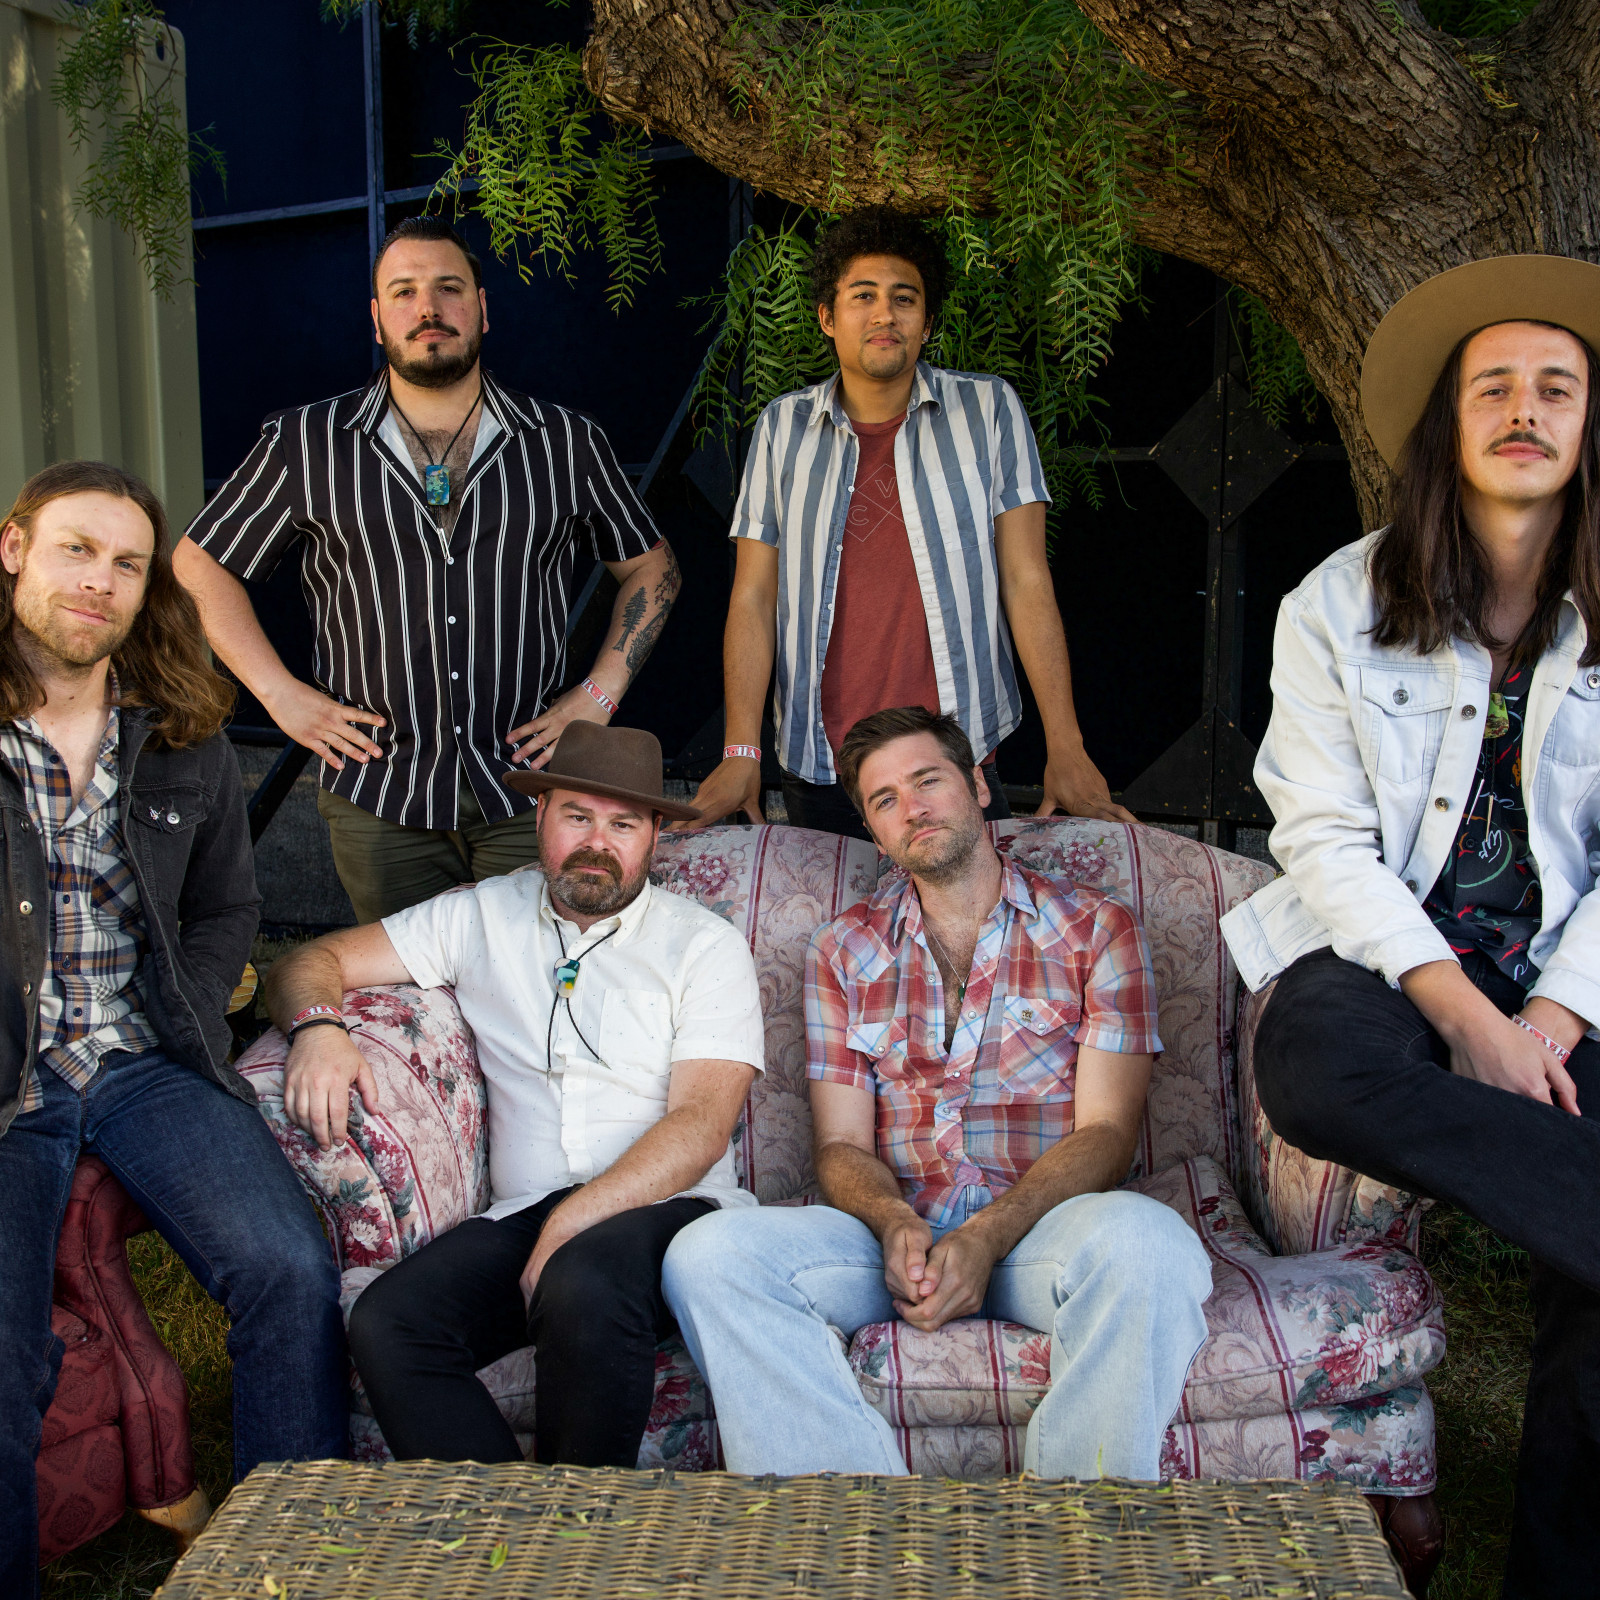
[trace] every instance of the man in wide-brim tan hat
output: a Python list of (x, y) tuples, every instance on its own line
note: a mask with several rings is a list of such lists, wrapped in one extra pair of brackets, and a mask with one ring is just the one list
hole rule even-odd
[(662, 817), (695, 816), (691, 808), (663, 797), (660, 745), (649, 732), (572, 722), (543, 770), (509, 772), (505, 781), (537, 796), (541, 873), (526, 870), (450, 891), (368, 926), (341, 931), (291, 953), (273, 968), (267, 991), (273, 1018), (291, 1037), (283, 1091), (287, 1112), (325, 1148), (345, 1137), (353, 1088), (377, 1111), (376, 1084), (339, 1017), (345, 991), (378, 984), (450, 985), (472, 1031), (487, 1086), (491, 1206), (376, 1278), (355, 1304), (348, 1327), (352, 1353), (386, 1441), (398, 1459), (522, 1460), (517, 1438), (475, 1372), (522, 1345), (536, 1348), (536, 1460), (633, 1467), (654, 1397), (654, 1346), (673, 1324), (659, 1285), (662, 1256), (678, 1229), (717, 1207), (755, 1204), (735, 1178), (730, 1138), (754, 1075), (763, 1069), (763, 1026), (754, 965), (746, 942), (717, 915), (650, 884), (648, 872)]
[[(1390, 525), (1323, 562), (1281, 606), (1275, 645), (1272, 718), (1255, 773), (1276, 818), (1270, 846), (1285, 874), (1223, 920), (1224, 933), (1252, 989), (1276, 982), (1258, 1031), (1254, 1060), (1261, 1101), (1276, 1131), (1292, 1144), (1411, 1192), (1454, 1202), (1532, 1254), (1537, 1327), (1504, 1594), (1568, 1599), (1600, 1593), (1600, 1091), (1600, 906), (1592, 853), (1600, 823), (1600, 266), (1558, 257), (1514, 256), (1472, 262), (1432, 278), (1398, 301), (1370, 340), (1361, 381), (1365, 417), (1376, 446), (1397, 469)], [(1419, 1392), (1415, 1412), (1390, 1419), (1392, 1485), (1402, 1491), (1431, 1489), (1431, 1425)], [(1436, 1347), (1379, 1378), (1410, 1383), (1439, 1358)]]

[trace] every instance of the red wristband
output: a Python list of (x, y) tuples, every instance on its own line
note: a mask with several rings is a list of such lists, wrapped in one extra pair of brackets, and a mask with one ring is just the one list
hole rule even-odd
[(615, 715), (618, 710), (618, 704), (593, 682), (592, 678), (586, 678), (583, 682), (582, 686), (592, 698), (604, 708), (610, 715)]
[(760, 761), (762, 752), (759, 747), (741, 744), (724, 745), (723, 752), (723, 759), (740, 758), (746, 758)]
[(1512, 1020), (1526, 1031), (1533, 1035), (1550, 1051), (1554, 1054), (1561, 1065), (1566, 1066), (1570, 1056), (1570, 1050), (1562, 1046), (1520, 1015), (1515, 1015)]
[(290, 1020), (289, 1030), (314, 1017), (328, 1017), (342, 1020), (342, 1010), (338, 1006), (322, 1004), (313, 1004), (303, 1009)]

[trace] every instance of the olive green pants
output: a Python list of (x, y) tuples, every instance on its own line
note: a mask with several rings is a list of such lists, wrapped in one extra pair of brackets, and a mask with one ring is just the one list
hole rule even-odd
[(328, 824), (335, 867), (360, 924), (370, 923), (463, 884), (505, 873), (537, 860), (536, 812), (532, 810), (509, 819), (487, 822), (470, 788), (463, 780), (459, 792), (457, 830), (410, 827), (388, 822), (326, 789), (318, 789), (318, 811)]

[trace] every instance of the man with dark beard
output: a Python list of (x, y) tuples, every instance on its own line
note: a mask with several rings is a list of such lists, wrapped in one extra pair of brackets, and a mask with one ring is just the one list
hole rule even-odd
[(676, 1231), (714, 1209), (755, 1205), (735, 1179), (730, 1138), (754, 1075), (763, 1069), (763, 1026), (754, 964), (745, 941), (717, 915), (649, 884), (649, 868), (662, 817), (694, 817), (691, 808), (662, 798), (660, 747), (652, 734), (573, 723), (544, 771), (508, 773), (507, 782), (536, 797), (542, 875), (523, 871), (441, 895), (371, 926), (341, 931), (291, 953), (272, 969), (267, 992), (273, 1018), (292, 1040), (283, 1084), (287, 1112), (326, 1149), (346, 1137), (352, 1088), (375, 1110), (378, 1088), (339, 1018), (344, 991), (374, 984), (450, 985), (473, 1033), (488, 1092), (491, 1206), (384, 1273), (358, 1299), (348, 1324), (352, 1353), (386, 1440), (397, 1459), (520, 1461), (518, 1441), (475, 1372), (522, 1345), (536, 1348), (536, 1460), (587, 1465), (635, 1466), (654, 1391), (654, 1346), (673, 1324), (660, 1290), (660, 1260)]
[[(173, 556), (180, 578), (198, 602), (210, 644), (287, 734), (322, 758), (319, 808), (329, 824), (336, 866), (360, 923), (533, 860), (537, 841), (530, 803), (499, 782), (505, 760), (537, 769), (570, 722), (607, 722), (658, 638), (680, 583), (675, 561), (593, 421), (501, 388), (479, 365), (488, 312), (478, 262), (459, 235), (438, 217), (403, 221), (386, 239), (373, 266), (371, 317), (387, 362), (366, 389), (267, 418), (257, 447), (195, 520)], [(295, 545), (317, 637), (314, 686), (294, 678), (264, 634), (241, 579), (265, 579)], [(563, 695), (567, 614), (580, 544), (619, 580), (610, 626), (588, 679)]]
[(1207, 1328), (1201, 1307), (1211, 1290), (1206, 1251), (1177, 1214), (1149, 1197), (1119, 1190), (1135, 1150), (1157, 1039), (1155, 982), (1143, 933), (1131, 910), (1101, 891), (1044, 878), (998, 856), (983, 827), (986, 781), (957, 720), (915, 706), (872, 714), (852, 726), (839, 748), (840, 780), (880, 848), (903, 870), (813, 936), (806, 964), (806, 1025), (816, 1168), (824, 1205), (698, 1219), (675, 1239), (664, 1262), (664, 1292), (713, 1396), (726, 1463), (735, 1473), (906, 1472), (890, 1424), (866, 1401), (836, 1337), (897, 1316), (919, 1331), (978, 1314), (1050, 1332), (1052, 1387), (1028, 1426), (1023, 1464), (1043, 1476), (1158, 1478), (1163, 1437)]

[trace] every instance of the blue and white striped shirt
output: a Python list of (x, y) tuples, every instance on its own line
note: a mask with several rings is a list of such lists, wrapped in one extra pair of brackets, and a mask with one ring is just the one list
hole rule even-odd
[[(901, 505), (928, 623), (941, 710), (955, 715), (980, 758), (992, 752), (1020, 721), (1021, 707), (1010, 638), (1000, 602), (993, 519), (1000, 513), (1049, 498), (1031, 426), (1012, 386), (994, 376), (956, 372), (918, 363), (904, 425), (895, 437), (894, 460)], [(769, 403), (757, 424), (729, 536), (758, 539), (779, 551), (775, 709), (778, 758), (783, 769), (811, 783), (832, 783), (837, 776), (821, 713), (821, 687), (849, 506), (859, 454), (858, 440), (839, 401), (837, 376)]]

